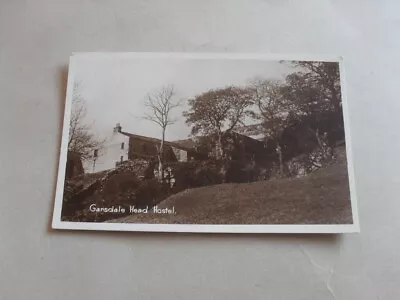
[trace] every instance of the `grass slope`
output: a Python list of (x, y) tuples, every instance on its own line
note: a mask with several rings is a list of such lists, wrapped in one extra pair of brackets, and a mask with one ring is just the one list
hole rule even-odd
[(160, 208), (175, 208), (176, 215), (143, 214), (133, 215), (117, 220), (118, 222), (129, 223), (197, 224), (352, 224), (352, 219), (347, 170), (345, 159), (343, 158), (331, 166), (318, 170), (307, 176), (299, 178), (277, 179), (261, 182), (234, 184), (223, 184), (187, 190), (169, 197), (157, 206)]

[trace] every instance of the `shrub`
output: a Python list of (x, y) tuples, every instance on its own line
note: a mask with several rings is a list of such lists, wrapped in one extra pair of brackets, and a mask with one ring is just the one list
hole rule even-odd
[(236, 161), (227, 161), (226, 166), (225, 181), (229, 183), (238, 183), (247, 182), (247, 175), (245, 171), (244, 170), (245, 167), (243, 163)]
[(169, 188), (166, 184), (161, 184), (158, 180), (154, 179), (150, 179), (148, 180), (144, 180), (138, 187), (135, 193), (135, 199), (133, 204), (139, 207), (152, 206), (158, 203), (164, 199), (169, 195)]
[(179, 163), (173, 166), (172, 165), (173, 175), (175, 180), (174, 189), (179, 191), (188, 188), (197, 186), (196, 185), (195, 178), (194, 176), (196, 167), (194, 163), (187, 162), (185, 163)]
[(219, 184), (223, 182), (222, 177), (222, 176), (218, 170), (209, 169), (205, 168), (201, 168), (195, 171), (195, 182), (196, 186), (203, 186)]
[(221, 173), (221, 167), (219, 163), (215, 161), (197, 161), (193, 162), (179, 163), (172, 166), (173, 174), (175, 181), (174, 189), (177, 191), (183, 190), (189, 188), (218, 184), (223, 182), (223, 177)]
[(137, 188), (139, 185), (139, 180), (135, 174), (136, 173), (128, 172), (124, 172), (117, 174), (113, 175), (109, 178), (107, 180), (105, 183), (103, 191), (104, 196), (114, 195), (120, 193), (124, 193), (130, 190)]

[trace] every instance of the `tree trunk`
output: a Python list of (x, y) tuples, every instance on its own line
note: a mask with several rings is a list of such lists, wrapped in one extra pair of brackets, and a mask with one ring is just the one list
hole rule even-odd
[(322, 151), (324, 150), (324, 147), (320, 138), (319, 134), (319, 130), (317, 128), (316, 131), (314, 133), (318, 144)]
[(329, 89), (332, 95), (331, 96), (331, 100), (333, 104), (335, 112), (335, 113), (339, 113), (341, 111), (341, 107), (340, 105), (341, 101), (340, 96), (338, 99), (338, 95), (336, 93), (337, 91), (334, 85), (334, 81), (331, 81), (329, 84)]
[(282, 148), (278, 142), (277, 143), (276, 152), (278, 153), (279, 161), (279, 170), (280, 176), (283, 176), (284, 171), (283, 168), (283, 159)]
[(158, 159), (159, 165), (158, 167), (159, 175), (161, 182), (164, 182), (164, 170), (163, 166), (164, 160), (164, 150), (165, 132), (166, 128), (163, 128), (162, 133), (162, 137), (159, 150)]
[(216, 145), (216, 159), (222, 159), (223, 155), (222, 142), (222, 134), (220, 133), (218, 133), (218, 137)]
[(324, 161), (329, 158), (329, 148), (324, 141), (322, 141), (320, 136), (319, 134), (319, 130), (317, 129), (315, 133), (316, 138), (319, 146), (322, 152), (323, 158)]

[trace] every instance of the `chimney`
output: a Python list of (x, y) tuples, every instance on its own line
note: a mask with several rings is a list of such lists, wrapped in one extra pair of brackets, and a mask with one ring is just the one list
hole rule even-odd
[(120, 132), (121, 132), (122, 128), (119, 122), (118, 124), (117, 122), (116, 126), (115, 126), (113, 131), (115, 132), (113, 133)]

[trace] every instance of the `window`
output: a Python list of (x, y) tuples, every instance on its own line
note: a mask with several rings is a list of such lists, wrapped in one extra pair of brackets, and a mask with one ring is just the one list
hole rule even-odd
[(121, 145), (121, 149), (124, 149), (124, 142), (122, 142)]
[(123, 160), (123, 156), (120, 157), (120, 161), (122, 164)]
[(95, 149), (94, 152), (93, 156), (95, 157), (93, 158), (97, 158), (98, 156), (98, 149)]

